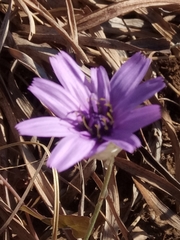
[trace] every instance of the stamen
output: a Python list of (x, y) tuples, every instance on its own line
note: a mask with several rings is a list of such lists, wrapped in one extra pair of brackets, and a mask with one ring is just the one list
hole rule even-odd
[(99, 129), (100, 131), (100, 126), (96, 124), (94, 125), (97, 130), (97, 137), (100, 138), (101, 138), (100, 132)]
[(87, 124), (84, 116), (83, 115), (82, 120), (84, 125), (86, 129), (90, 132), (92, 132), (92, 130)]
[(102, 120), (105, 126), (104, 127), (105, 130), (108, 130), (109, 129), (107, 125), (107, 121), (106, 118), (102, 118)]
[(109, 103), (105, 103), (104, 105), (108, 107), (109, 107), (109, 112), (112, 113), (113, 112), (112, 107), (113, 106)]
[(111, 120), (110, 123), (112, 126), (114, 122), (112, 115), (111, 116), (110, 112), (107, 112), (106, 114), (109, 119)]
[(100, 98), (101, 101), (106, 101), (106, 99), (104, 98)]

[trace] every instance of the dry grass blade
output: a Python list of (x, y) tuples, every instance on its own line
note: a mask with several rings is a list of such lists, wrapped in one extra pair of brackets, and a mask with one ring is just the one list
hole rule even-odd
[[(44, 163), (44, 159), (42, 159), (42, 160), (38, 166), (30, 182), (18, 203), (15, 208), (10, 215), (6, 221), (0, 229), (0, 236), (9, 225), (12, 220), (17, 213), (24, 202), (24, 201), (33, 185), (35, 180), (37, 177)], [(21, 145), (20, 143), (14, 143), (16, 144), (11, 144), (11, 146), (16, 146)], [(10, 147), (10, 146), (5, 146), (1, 147), (1, 149), (4, 149)], [(40, 144), (39, 144), (39, 145), (43, 146)]]
[[(58, 50), (54, 49), (52, 49), (50, 45), (45, 43), (40, 44), (36, 44), (32, 42), (30, 42), (19, 35), (15, 33), (12, 34), (14, 40), (19, 51), (24, 53), (32, 58), (34, 62), (38, 64), (39, 75), (40, 73), (42, 77), (47, 78), (48, 78), (45, 71), (42, 66), (43, 65), (42, 62), (47, 62), (49, 65), (49, 57), (53, 56), (53, 55), (58, 53)], [(50, 36), (52, 37), (52, 32), (54, 31), (49, 31), (50, 29), (50, 27), (46, 27), (44, 30), (44, 31), (48, 31)], [(45, 39), (43, 37), (42, 41), (44, 42)], [(47, 34), (46, 36), (48, 36)], [(41, 65), (41, 69), (40, 67)], [(33, 38), (34, 40), (34, 37)]]
[(123, 15), (139, 8), (146, 7), (155, 6), (157, 7), (158, 6), (174, 4), (178, 5), (176, 0), (160, 0), (154, 1), (156, 0), (146, 1), (146, 2), (143, 0), (128, 0), (130, 1), (117, 2), (119, 3), (112, 4), (109, 6), (105, 8), (99, 10), (90, 14), (86, 17), (84, 17), (81, 19), (77, 21), (78, 31), (83, 31), (92, 28), (101, 24), (117, 16)]
[(148, 204), (156, 213), (161, 219), (169, 224), (175, 228), (179, 230), (180, 230), (180, 217), (176, 214), (158, 199), (156, 195), (152, 192), (147, 189), (149, 187), (147, 186), (137, 178), (135, 178), (134, 181), (139, 190)]
[[(114, 215), (112, 211), (111, 212), (112, 205), (113, 203), (113, 207), (116, 211), (116, 215), (119, 216), (120, 216), (119, 195), (116, 180), (116, 176), (117, 170), (116, 172), (116, 167), (114, 166), (109, 182), (108, 189), (107, 188), (108, 194), (108, 198), (106, 201), (105, 212), (106, 210), (106, 217), (109, 221), (116, 232), (116, 235), (118, 235), (118, 224)], [(105, 221), (103, 232), (103, 236), (104, 240), (112, 239), (113, 238), (113, 234), (112, 233), (108, 223), (106, 222)]]
[(174, 152), (174, 158), (176, 166), (176, 178), (180, 183), (180, 174), (179, 176), (180, 168), (180, 160), (179, 162), (180, 150), (179, 141), (177, 135), (173, 126), (173, 124), (171, 118), (167, 112), (168, 111), (163, 111), (163, 116), (162, 116), (167, 129), (169, 135), (171, 139), (172, 145)]
[[(87, 232), (86, 232), (84, 240), (88, 240), (91, 235), (95, 225), (97, 219), (102, 207), (103, 201), (106, 197), (106, 196), (108, 185), (111, 175), (113, 168), (114, 162), (114, 158), (110, 156), (106, 163), (108, 167), (107, 168), (106, 175), (105, 173), (104, 182), (101, 191), (99, 195), (97, 205), (96, 203), (95, 209), (91, 218), (91, 222), (88, 227)], [(129, 239), (125, 236), (124, 236), (126, 240)]]
[(27, 6), (24, 1), (20, 0), (15, 0), (15, 3), (21, 7), (27, 15), (29, 19), (30, 30), (28, 38), (30, 41), (32, 37), (35, 32), (35, 24), (33, 16), (31, 12)]
[[(88, 227), (90, 218), (86, 217), (77, 216), (69, 215), (59, 215), (58, 213), (58, 222), (56, 223), (58, 228), (71, 228), (73, 233), (74, 237), (79, 238), (83, 238), (86, 232), (86, 228)], [(49, 226), (53, 225), (53, 218), (48, 218), (36, 212), (29, 208), (25, 205), (24, 204), (21, 208), (21, 211), (23, 211), (29, 214), (37, 219), (41, 220), (41, 221)], [(54, 235), (52, 235), (56, 238), (53, 238), (53, 240), (58, 237)], [(69, 238), (72, 239), (74, 240), (74, 238)]]
[(58, 235), (59, 219), (59, 207), (60, 209), (59, 204), (60, 204), (59, 197), (60, 199), (59, 187), (59, 182), (58, 175), (57, 171), (53, 169), (53, 173), (54, 187), (54, 207), (53, 224), (53, 229), (52, 236), (53, 240), (56, 240)]
[(175, 186), (180, 189), (180, 183), (168, 172), (169, 171), (165, 169), (161, 163), (157, 162), (155, 158), (153, 158), (153, 157), (145, 148), (141, 147), (140, 150), (140, 151), (143, 155), (144, 157), (146, 162), (155, 170), (165, 178), (171, 183)]
[[(75, 198), (77, 194), (79, 194), (81, 187), (81, 180), (79, 172), (78, 172), (68, 184), (68, 188), (67, 189), (66, 194), (63, 194), (65, 195), (61, 197), (61, 200), (65, 207), (67, 207), (72, 203), (72, 199), (74, 199)], [(96, 161), (89, 161), (91, 162), (87, 162), (83, 167), (84, 183), (86, 184), (91, 175), (95, 172), (96, 168)]]
[(63, 38), (67, 41), (77, 54), (80, 58), (86, 62), (90, 61), (87, 58), (87, 57), (81, 48), (70, 38), (68, 34), (63, 28), (59, 26), (55, 20), (48, 15), (37, 6), (33, 3), (27, 0), (24, 0), (26, 3), (28, 5), (33, 9), (39, 13), (42, 16), (50, 23), (52, 27), (54, 27)]
[[(97, 48), (100, 52), (109, 65), (116, 71), (119, 67), (120, 65), (119, 56), (117, 52), (115, 50), (111, 49), (104, 48), (100, 47), (97, 46)], [(106, 36), (103, 31), (102, 31), (100, 27), (94, 27), (94, 28), (89, 30), (92, 36), (96, 37), (97, 38), (104, 38), (105, 40)], [(89, 13), (91, 13), (90, 9), (87, 9), (86, 11), (87, 15)]]
[(19, 141), (19, 136), (17, 132), (14, 128), (14, 126), (15, 126), (17, 122), (12, 109), (10, 104), (1, 87), (0, 90), (0, 103), (1, 111), (2, 109), (5, 115), (11, 130), (14, 138), (17, 141)]
[[(17, 216), (15, 216), (15, 217), (11, 219), (11, 221), (10, 226), (15, 233), (18, 234), (19, 238), (21, 239), (34, 240), (34, 238), (31, 234), (23, 225), (23, 223), (18, 220)], [(7, 218), (11, 218), (11, 216), (12, 210), (8, 208), (8, 207), (2, 200), (1, 198), (0, 200), (0, 216), (2, 217), (0, 217), (5, 223), (7, 219)]]
[[(117, 71), (119, 67), (121, 64), (120, 57), (119, 59), (119, 55), (116, 50), (110, 49), (99, 47), (97, 47), (100, 52), (106, 61), (112, 68), (113, 70)], [(90, 30), (90, 31), (92, 34), (94, 36), (106, 39), (106, 37), (103, 31), (99, 29), (96, 26), (96, 28), (92, 30), (94, 31)]]
[(137, 47), (132, 44), (125, 43), (115, 39), (106, 38), (98, 37), (84, 36), (80, 34), (79, 35), (79, 42), (82, 46), (83, 45), (94, 47), (110, 48), (111, 49), (121, 50), (134, 51), (138, 51), (142, 50), (141, 48)]
[[(162, 112), (162, 117), (164, 121), (164, 123), (167, 129), (169, 136), (171, 140), (174, 154), (174, 158), (176, 166), (176, 178), (180, 183), (180, 178), (179, 174), (180, 168), (180, 163), (179, 159), (180, 153), (180, 149), (178, 137), (175, 130), (173, 126), (172, 120), (166, 109), (163, 109)], [(156, 98), (152, 98), (152, 103), (159, 104), (159, 102)]]
[(78, 44), (78, 36), (76, 22), (74, 14), (73, 5), (71, 0), (66, 0), (67, 12), (68, 17), (68, 21), (70, 28), (71, 35), (73, 40)]
[(141, 8), (137, 10), (138, 13), (142, 13), (144, 17), (148, 19), (151, 23), (154, 28), (167, 40), (170, 42), (173, 42), (175, 44), (179, 42), (180, 42), (180, 38), (177, 35), (176, 31), (171, 27), (169, 23), (165, 21), (161, 15), (154, 10), (150, 8)]
[(132, 175), (138, 177), (144, 181), (149, 183), (159, 189), (169, 194), (174, 197), (178, 202), (180, 198), (180, 189), (179, 189), (165, 179), (148, 170), (147, 170), (140, 166), (132, 162), (122, 158), (117, 157), (116, 160), (116, 165), (118, 166), (125, 171), (126, 171)]
[(31, 117), (33, 112), (33, 108), (31, 104), (26, 97), (21, 91), (18, 87), (16, 81), (15, 83), (15, 79), (13, 75), (14, 68), (16, 68), (18, 62), (16, 60), (11, 69), (11, 71), (9, 74), (7, 82), (8, 82), (8, 86), (6, 86), (6, 91), (10, 90), (11, 94), (10, 96), (11, 102), (13, 105), (14, 112), (16, 112), (16, 117), (17, 115), (20, 119), (29, 118)]
[(80, 161), (79, 166), (80, 181), (81, 183), (81, 198), (78, 211), (78, 215), (80, 216), (84, 216), (85, 208), (84, 210), (85, 198), (85, 184), (83, 172), (82, 164)]
[(8, 48), (9, 51), (12, 56), (19, 61), (26, 67), (31, 71), (34, 72), (37, 76), (42, 77), (46, 77), (46, 74), (43, 68), (39, 65), (30, 57), (26, 54), (16, 49), (10, 48)]
[[(122, 234), (125, 238), (126, 240), (128, 237), (129, 233), (121, 219), (115, 208), (112, 200), (110, 196), (108, 194), (106, 198), (106, 199), (108, 203), (112, 213), (114, 217), (115, 218), (119, 228), (122, 233)], [(92, 176), (94, 180), (99, 188), (100, 189), (102, 188), (103, 184), (102, 182), (96, 174), (92, 174), (94, 175)], [(109, 221), (107, 221), (107, 222), (109, 226), (109, 227), (114, 235), (113, 237), (115, 238), (116, 237), (116, 233), (114, 229)]]
[[(44, 202), (47, 206), (50, 212), (52, 212), (53, 207), (54, 203), (54, 193), (53, 189), (42, 170), (40, 170), (37, 175), (35, 181), (34, 179), (34, 184), (36, 188)], [(27, 169), (32, 179), (34, 175), (36, 175), (38, 163), (37, 165), (36, 160), (32, 154), (27, 147), (23, 146), (22, 149), (22, 155), (24, 159), (25, 164), (26, 162)], [(41, 163), (44, 163), (46, 157), (42, 159), (41, 158)], [(31, 144), (37, 144), (32, 142)]]
[(10, 17), (12, 5), (12, 0), (10, 0), (10, 1), (7, 12), (1, 25), (0, 34), (0, 53), (1, 51), (3, 46), (9, 30)]

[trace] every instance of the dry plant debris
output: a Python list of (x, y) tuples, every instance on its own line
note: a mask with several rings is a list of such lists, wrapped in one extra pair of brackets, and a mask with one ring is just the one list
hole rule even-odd
[(168, 87), (149, 100), (153, 103), (159, 103), (162, 107), (162, 120), (142, 130), (137, 133), (143, 143), (143, 147), (137, 150), (134, 154), (120, 153), (116, 159), (108, 187), (108, 192), (91, 237), (91, 239), (180, 239), (180, 149), (179, 145), (180, 135), (180, 46), (180, 2), (173, 0), (67, 0), (62, 1), (28, 0), (5, 0), (0, 2), (0, 64), (0, 167), (0, 239), (27, 239), (31, 240), (64, 239), (72, 240), (84, 238), (102, 186), (106, 169), (102, 161), (82, 161), (79, 167), (72, 168), (60, 174), (53, 173), (46, 166), (47, 153), (55, 146), (55, 139), (29, 138), (20, 138), (14, 127), (20, 120), (49, 114), (47, 109), (30, 94), (27, 89), (33, 77), (55, 78), (49, 63), (49, 57), (63, 50), (72, 55), (88, 77), (90, 73), (90, 67), (103, 65), (111, 76), (127, 58), (137, 51), (141, 51), (153, 60), (147, 76), (163, 76)]

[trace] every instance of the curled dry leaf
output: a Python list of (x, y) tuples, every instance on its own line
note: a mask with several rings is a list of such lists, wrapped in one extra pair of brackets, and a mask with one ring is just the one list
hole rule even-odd
[(16, 49), (10, 48), (8, 48), (9, 51), (11, 55), (19, 61), (26, 67), (31, 71), (35, 73), (36, 75), (40, 77), (42, 76), (46, 77), (47, 76), (43, 68), (39, 65), (30, 57), (26, 54)]
[[(59, 220), (58, 227), (61, 228), (71, 228), (73, 233), (74, 237), (79, 238), (83, 238), (85, 235), (87, 227), (88, 227), (90, 218), (83, 216), (65, 215), (59, 215)], [(46, 224), (51, 226), (54, 219), (46, 217), (36, 212), (24, 205), (21, 208), (21, 210), (40, 220)]]

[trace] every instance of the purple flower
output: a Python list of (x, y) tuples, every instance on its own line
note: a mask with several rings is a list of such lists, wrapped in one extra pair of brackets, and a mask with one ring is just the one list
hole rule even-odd
[(143, 55), (137, 53), (126, 62), (114, 75), (110, 82), (106, 71), (102, 66), (91, 69), (91, 80), (89, 81), (71, 57), (64, 52), (61, 52), (57, 55), (50, 58), (50, 62), (57, 77), (62, 86), (49, 80), (39, 78), (35, 78), (29, 89), (47, 108), (53, 112), (54, 116), (41, 117), (24, 121), (15, 126), (21, 135), (47, 137), (55, 137), (62, 138), (53, 150), (47, 162), (47, 165), (60, 171), (65, 170), (82, 160), (102, 151), (111, 143), (129, 152), (132, 152), (141, 145), (140, 140), (132, 133), (162, 117), (159, 105), (153, 105), (141, 107), (139, 105), (145, 100), (149, 98), (165, 86), (162, 78), (158, 77), (141, 83), (150, 65), (150, 59), (146, 59)]

